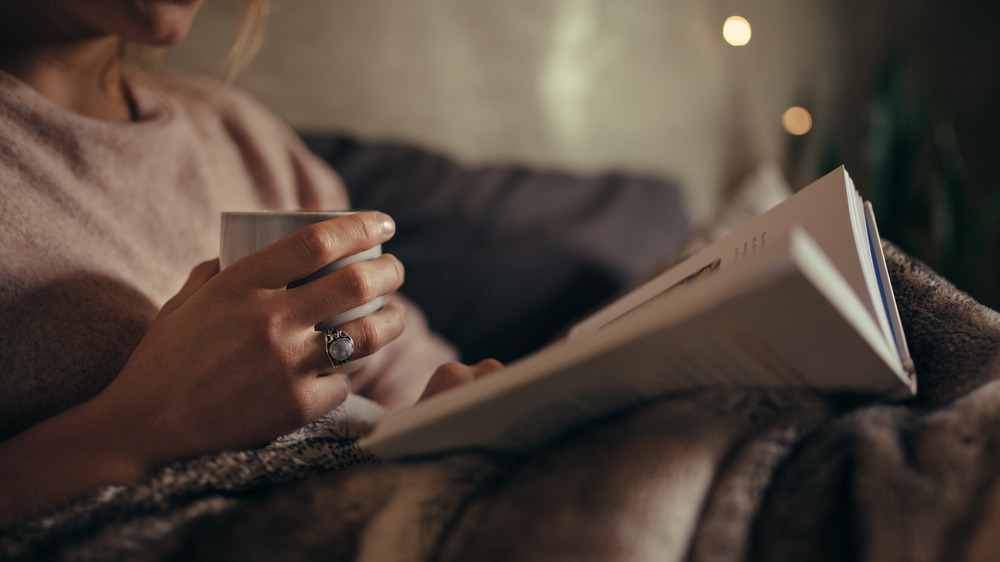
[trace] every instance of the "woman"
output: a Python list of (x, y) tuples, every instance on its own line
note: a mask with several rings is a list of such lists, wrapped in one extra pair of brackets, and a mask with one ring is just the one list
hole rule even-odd
[(122, 56), (126, 42), (159, 47), (171, 46), (184, 38), (203, 0), (17, 0), (0, 4), (0, 211), (3, 215), (0, 263), (0, 338), (0, 436), (0, 526), (37, 514), (101, 485), (129, 482), (168, 463), (217, 450), (258, 445), (301, 426), (342, 403), (353, 389), (393, 409), (499, 367), (491, 360), (469, 367), (454, 362), (453, 348), (429, 332), (418, 309), (396, 296), (381, 311), (340, 327), (354, 338), (356, 359), (385, 348), (349, 380), (341, 375), (321, 376), (331, 368), (316, 322), (393, 291), (403, 283), (402, 265), (391, 255), (343, 269), (297, 289), (283, 290), (286, 284), (332, 261), (392, 238), (392, 218), (373, 211), (314, 225), (220, 272), (217, 260), (203, 261), (217, 253), (219, 212), (260, 208), (346, 208), (349, 202), (336, 175), (308, 153), (291, 132), (246, 96), (207, 82), (150, 78), (129, 67)]

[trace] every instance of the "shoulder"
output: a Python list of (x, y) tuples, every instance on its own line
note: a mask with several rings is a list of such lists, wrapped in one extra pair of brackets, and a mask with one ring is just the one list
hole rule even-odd
[(275, 186), (289, 193), (297, 193), (298, 205), (308, 207), (343, 208), (347, 206), (346, 191), (336, 173), (311, 153), (295, 132), (261, 103), (248, 94), (236, 88), (208, 78), (168, 76), (149, 79), (147, 83), (156, 94), (166, 97), (178, 118), (196, 130), (204, 142), (217, 142), (234, 148), (260, 185)]

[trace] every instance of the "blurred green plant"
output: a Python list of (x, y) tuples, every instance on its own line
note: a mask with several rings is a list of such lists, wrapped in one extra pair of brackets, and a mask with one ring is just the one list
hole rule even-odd
[(963, 161), (953, 122), (917, 89), (903, 57), (888, 57), (878, 78), (867, 109), (864, 138), (865, 185), (859, 187), (877, 211), (880, 234), (931, 267), (958, 287), (986, 305), (997, 308), (1000, 300), (1000, 186), (974, 186)]

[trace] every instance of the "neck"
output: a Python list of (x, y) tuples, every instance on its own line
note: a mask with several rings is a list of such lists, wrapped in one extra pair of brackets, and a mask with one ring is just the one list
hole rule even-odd
[(128, 121), (132, 119), (131, 105), (123, 83), (121, 54), (122, 42), (120, 38), (110, 35), (83, 37), (73, 40), (48, 39), (42, 34), (35, 34), (29, 29), (14, 30), (0, 29), (5, 36), (0, 42), (0, 68), (28, 85), (59, 106), (69, 111), (94, 118), (109, 121)]

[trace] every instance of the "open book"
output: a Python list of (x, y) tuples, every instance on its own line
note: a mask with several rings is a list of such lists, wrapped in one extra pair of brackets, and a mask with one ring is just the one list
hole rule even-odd
[(715, 387), (813, 388), (822, 391), (861, 392), (897, 400), (916, 394), (916, 380), (894, 299), (871, 206), (863, 201), (842, 166), (713, 244), (692, 255), (573, 326), (567, 336), (489, 376), (384, 417), (359, 445), (389, 459), (470, 447), (530, 451), (580, 423), (676, 391)]

